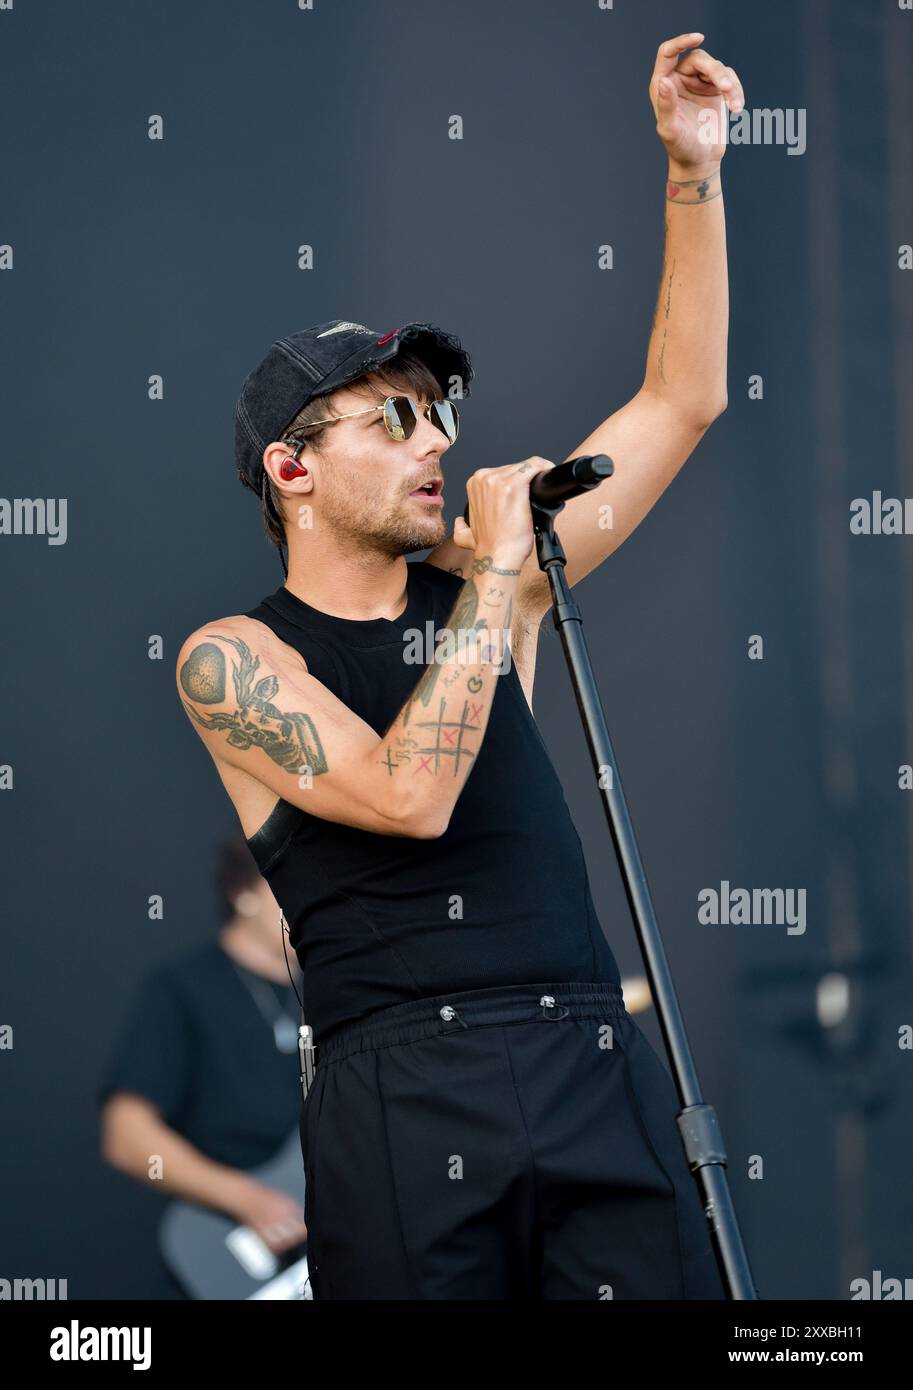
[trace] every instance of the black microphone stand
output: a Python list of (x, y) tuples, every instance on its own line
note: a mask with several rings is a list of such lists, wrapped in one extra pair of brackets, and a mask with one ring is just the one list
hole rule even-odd
[(621, 786), (619, 774), (583, 632), (582, 615), (571, 594), (565, 573), (566, 557), (553, 525), (564, 504), (559, 494), (574, 495), (594, 488), (615, 469), (607, 455), (583, 456), (572, 461), (575, 485), (549, 489), (549, 472), (533, 478), (530, 495), (539, 568), (548, 576), (553, 602), (552, 616), (563, 646), (616, 853), (682, 1109), (676, 1117), (687, 1160), (699, 1188), (719, 1268), (729, 1299), (758, 1300), (733, 1206), (725, 1169), (726, 1155), (715, 1109), (703, 1100), (635, 834)]

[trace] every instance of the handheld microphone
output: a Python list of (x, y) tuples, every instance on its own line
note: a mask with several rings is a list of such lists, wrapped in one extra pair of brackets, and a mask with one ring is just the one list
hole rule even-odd
[[(530, 484), (530, 503), (552, 508), (562, 504), (568, 499), (593, 489), (614, 472), (614, 463), (608, 456), (601, 454), (594, 456), (579, 456), (556, 466), (552, 469), (535, 475)], [(463, 515), (464, 521), (469, 525), (469, 504), (467, 500)]]

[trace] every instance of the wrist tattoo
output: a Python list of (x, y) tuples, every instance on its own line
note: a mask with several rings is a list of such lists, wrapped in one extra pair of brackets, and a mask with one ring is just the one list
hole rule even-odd
[(491, 556), (487, 555), (479, 559), (474, 560), (472, 568), (472, 573), (479, 573), (490, 572), (503, 575), (519, 575), (522, 571), (519, 569), (499, 568), (493, 564)]
[(721, 185), (719, 181), (714, 187), (714, 181), (720, 180), (720, 171), (718, 170), (702, 178), (691, 180), (667, 180), (666, 197), (667, 202), (691, 205), (711, 201), (722, 194)]

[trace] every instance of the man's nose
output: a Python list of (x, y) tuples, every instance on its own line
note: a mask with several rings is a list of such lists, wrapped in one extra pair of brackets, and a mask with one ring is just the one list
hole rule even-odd
[(450, 442), (441, 430), (436, 426), (424, 415), (420, 415), (415, 433), (416, 441), (422, 454), (426, 455), (430, 452), (440, 455), (450, 446)]

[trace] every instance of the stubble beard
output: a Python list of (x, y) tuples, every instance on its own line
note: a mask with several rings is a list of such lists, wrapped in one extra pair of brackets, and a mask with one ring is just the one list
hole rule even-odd
[(447, 538), (447, 528), (442, 514), (439, 510), (423, 517), (414, 515), (423, 504), (413, 502), (408, 495), (391, 501), (378, 490), (376, 497), (360, 495), (358, 489), (363, 487), (363, 478), (344, 475), (338, 478), (332, 498), (326, 498), (322, 509), (325, 522), (350, 539), (354, 547), (362, 550), (369, 547), (389, 555), (401, 555), (435, 547)]

